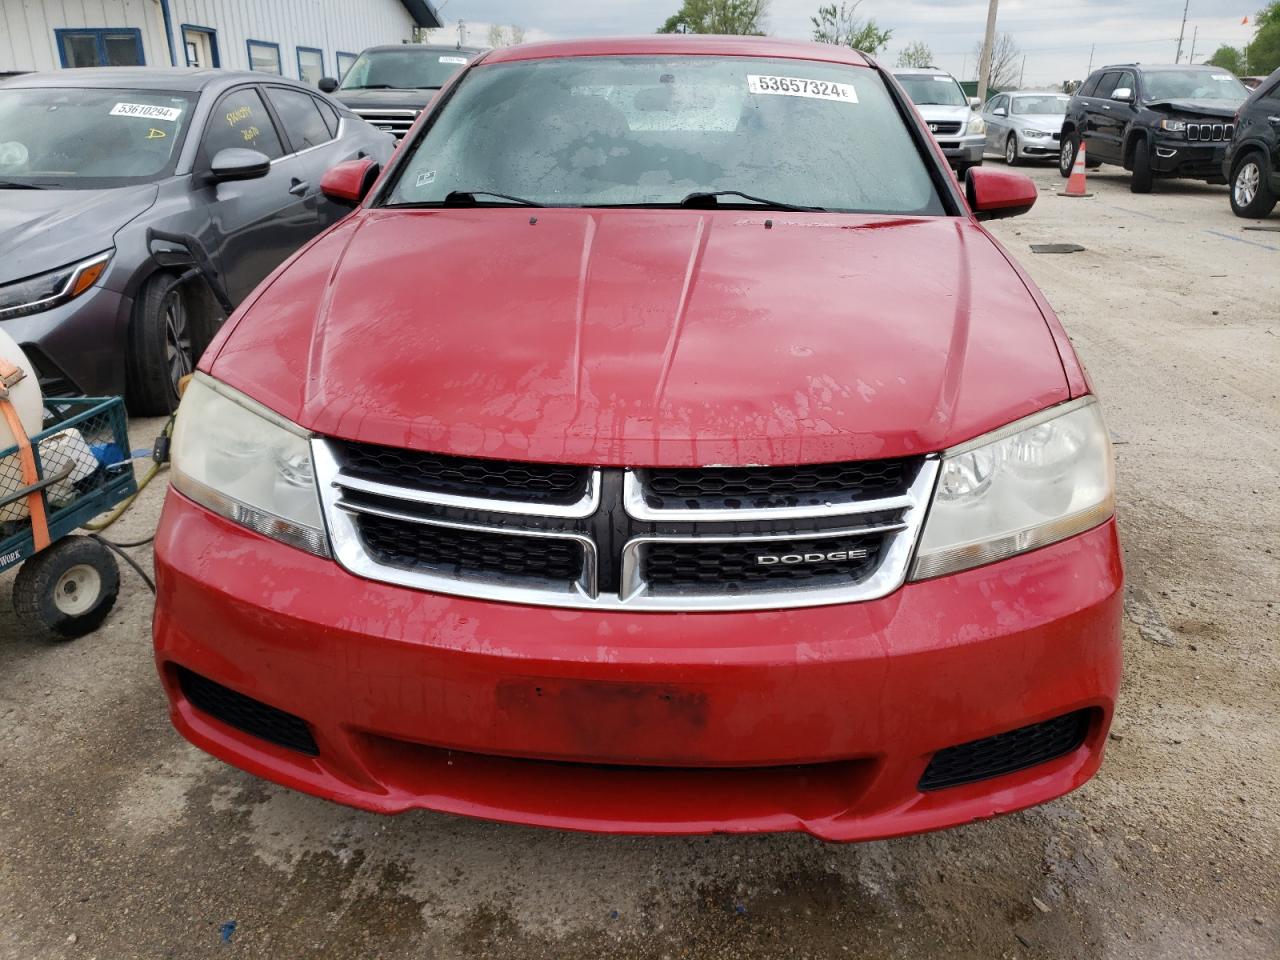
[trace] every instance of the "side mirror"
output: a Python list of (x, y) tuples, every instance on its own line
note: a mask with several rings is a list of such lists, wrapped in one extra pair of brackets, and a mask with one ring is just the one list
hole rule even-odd
[(341, 204), (353, 206), (359, 204), (367, 194), (376, 180), (381, 166), (371, 158), (366, 157), (340, 163), (326, 171), (321, 179), (320, 188), (323, 195), (330, 200)]
[(211, 161), (209, 179), (213, 182), (240, 181), (261, 178), (270, 171), (270, 159), (264, 154), (255, 150), (243, 148), (226, 148), (218, 152)]
[(1111, 99), (1115, 101), (1130, 103), (1134, 101), (1133, 89), (1126, 87), (1116, 88), (1111, 95)]
[(980, 108), (982, 104), (982, 102), (979, 98), (975, 97), (969, 97), (968, 100), (971, 109), (976, 110)]
[(974, 167), (968, 171), (966, 182), (966, 194), (970, 208), (977, 219), (983, 221), (1017, 216), (1026, 213), (1033, 207), (1038, 195), (1035, 182), (1025, 175), (994, 168)]
[(1007, 117), (1008, 113), (1007, 109), (1003, 107), (998, 107), (993, 111), (993, 115), (999, 117)]
[(319, 90), (327, 94), (333, 93), (338, 88), (339, 82), (335, 78), (329, 77), (322, 77), (318, 84)]

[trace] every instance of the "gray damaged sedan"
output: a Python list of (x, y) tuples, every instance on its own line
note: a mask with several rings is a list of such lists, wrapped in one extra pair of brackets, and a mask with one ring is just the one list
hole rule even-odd
[(1015, 91), (993, 95), (984, 106), (982, 113), (986, 128), (986, 151), (1003, 157), (1008, 165), (1013, 166), (1025, 160), (1057, 159), (1060, 151), (1060, 134), (1066, 109), (1071, 98), (1062, 94), (1040, 91)]
[(225, 317), (284, 259), (349, 211), (321, 196), (320, 177), (333, 164), (367, 155), (385, 165), (396, 142), (319, 92), (285, 78), (233, 71), (101, 68), (22, 76), (0, 83), (0, 324), (29, 354), (47, 394), (126, 395), (133, 413), (164, 415), (177, 407), (177, 387)]

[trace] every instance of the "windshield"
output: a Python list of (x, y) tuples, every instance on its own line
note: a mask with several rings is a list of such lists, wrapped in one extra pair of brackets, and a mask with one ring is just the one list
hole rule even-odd
[[(734, 191), (780, 203), (847, 211), (940, 214), (944, 212), (922, 156), (880, 77), (870, 69), (815, 62), (738, 57), (579, 57), (502, 63), (473, 69), (411, 152), (384, 202), (388, 204), (440, 204), (451, 192), (505, 194), (541, 204), (567, 206), (678, 205), (692, 193)], [(722, 197), (717, 202), (751, 207), (750, 198)]]
[(1019, 115), (1064, 115), (1070, 98), (1063, 96), (1025, 96), (1013, 98), (1012, 113)]
[(88, 88), (0, 88), (0, 181), (36, 186), (75, 188), (98, 188), (154, 181), (170, 173), (189, 122), (193, 95), (168, 91)]
[(904, 88), (909, 96), (916, 105), (969, 106), (969, 100), (956, 80), (948, 75), (909, 75), (896, 75), (897, 80)]
[(407, 89), (439, 89), (469, 60), (463, 53), (444, 50), (423, 50), (407, 46), (402, 50), (366, 51), (360, 55), (344, 77), (338, 89), (347, 90), (392, 88)]
[(1145, 99), (1149, 101), (1174, 100), (1218, 100), (1234, 103), (1242, 102), (1248, 96), (1248, 91), (1236, 77), (1228, 73), (1204, 70), (1160, 70), (1144, 72), (1143, 80)]

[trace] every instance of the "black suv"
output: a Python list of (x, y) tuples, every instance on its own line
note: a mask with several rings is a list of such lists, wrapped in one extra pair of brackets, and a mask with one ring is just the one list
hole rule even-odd
[(1231, 73), (1210, 66), (1125, 64), (1105, 67), (1093, 73), (1069, 102), (1060, 139), (1060, 173), (1068, 178), (1081, 142), (1086, 142), (1089, 165), (1107, 161), (1132, 171), (1131, 190), (1135, 193), (1149, 193), (1155, 177), (1181, 177), (1225, 184), (1221, 163), (1235, 129), (1234, 116), (1249, 92)]
[(1226, 151), (1221, 170), (1231, 184), (1231, 206), (1236, 215), (1247, 218), (1264, 218), (1273, 210), (1280, 198), (1280, 68), (1258, 86), (1238, 112), (1235, 134)]
[(329, 77), (321, 78), (319, 89), (333, 96), (363, 119), (400, 139), (407, 133), (421, 111), (436, 93), (466, 64), (484, 51), (480, 48), (410, 44), (368, 47), (356, 59), (340, 81)]

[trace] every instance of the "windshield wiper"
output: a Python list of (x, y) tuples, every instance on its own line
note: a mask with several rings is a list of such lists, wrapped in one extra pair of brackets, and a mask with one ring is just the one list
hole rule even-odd
[(47, 186), (21, 182), (4, 180), (0, 180), (0, 189), (29, 189), (36, 190), (47, 189)]
[(481, 190), (477, 191), (459, 191), (455, 190), (446, 195), (444, 203), (448, 205), (476, 205), (479, 197), (496, 197), (515, 205), (535, 207), (543, 207), (543, 204), (523, 198), (507, 194)]
[(393, 85), (391, 84), (380, 83), (376, 84), (368, 84), (339, 88), (345, 91), (353, 90), (376, 89), (398, 89)]
[(801, 212), (826, 212), (824, 207), (798, 205), (762, 198), (734, 190), (708, 192), (692, 192), (683, 197), (679, 205), (683, 207), (714, 207), (719, 205), (718, 198), (723, 197), (737, 197), (762, 206), (771, 209)]

